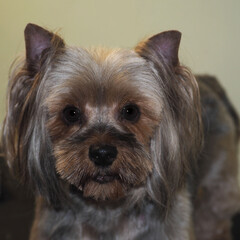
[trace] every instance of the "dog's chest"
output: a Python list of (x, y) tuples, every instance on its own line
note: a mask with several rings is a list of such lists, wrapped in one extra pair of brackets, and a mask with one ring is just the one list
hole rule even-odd
[(122, 215), (122, 210), (107, 211), (109, 210), (101, 211), (95, 211), (95, 214), (88, 214), (88, 218), (84, 219), (80, 216), (79, 220), (81, 225), (81, 239), (88, 240), (102, 240), (100, 239), (108, 240), (112, 240), (143, 239), (147, 236), (149, 232), (152, 232), (152, 221), (154, 217), (153, 214), (153, 206), (148, 206), (143, 210), (132, 210)]
[(147, 222), (144, 216), (137, 216), (139, 217), (134, 217), (124, 218), (120, 219), (117, 223), (115, 219), (112, 220), (113, 223), (108, 226), (104, 226), (104, 231), (102, 231), (101, 227), (97, 226), (98, 227), (91, 226), (87, 224), (82, 224), (83, 228), (82, 229), (82, 233), (83, 239), (89, 240), (88, 239), (109, 240), (117, 239), (122, 240), (131, 239), (135, 239), (143, 233), (147, 231), (149, 227)]

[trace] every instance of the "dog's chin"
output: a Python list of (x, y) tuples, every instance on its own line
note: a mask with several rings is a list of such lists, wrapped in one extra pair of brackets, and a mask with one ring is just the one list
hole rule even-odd
[(125, 193), (125, 191), (124, 187), (120, 181), (116, 178), (112, 176), (99, 176), (94, 179), (90, 180), (86, 183), (85, 184), (82, 189), (83, 193), (83, 197), (93, 199), (97, 201), (113, 201), (118, 200), (124, 197)]
[(128, 178), (122, 174), (121, 175), (115, 172), (107, 171), (98, 171), (91, 175), (86, 176), (84, 180), (80, 181), (77, 180), (69, 182), (70, 185), (69, 192), (87, 200), (92, 200), (98, 202), (110, 202), (115, 203), (123, 200), (131, 196), (134, 191), (144, 186), (146, 182), (146, 177), (142, 175), (138, 178)]

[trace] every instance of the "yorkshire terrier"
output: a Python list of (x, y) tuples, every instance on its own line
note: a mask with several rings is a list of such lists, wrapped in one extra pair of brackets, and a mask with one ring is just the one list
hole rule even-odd
[(15, 63), (11, 71), (8, 92), (8, 108), (3, 126), (2, 143), (8, 164), (13, 171), (25, 184), (29, 184), (35, 189), (36, 199), (36, 208), (35, 217), (30, 236), (30, 240), (68, 240), (72, 239), (135, 240), (231, 240), (231, 217), (239, 210), (240, 202), (237, 174), (237, 146), (239, 135), (239, 118), (223, 89), (214, 77), (206, 76), (194, 76), (188, 68), (180, 64), (178, 55), (181, 33), (177, 31), (168, 31), (160, 33), (138, 44), (134, 50), (109, 49), (99, 48), (86, 49), (66, 46), (62, 38), (58, 35), (33, 24), (27, 24), (25, 31), (26, 56)]

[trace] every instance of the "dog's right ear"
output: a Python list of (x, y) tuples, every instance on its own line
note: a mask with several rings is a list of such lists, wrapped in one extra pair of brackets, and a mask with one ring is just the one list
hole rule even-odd
[(26, 57), (27, 68), (31, 76), (32, 75), (33, 76), (39, 71), (42, 64), (44, 60), (44, 56), (50, 52), (55, 51), (60, 47), (64, 47), (64, 41), (57, 35), (53, 33), (48, 31), (41, 27), (37, 25), (29, 23), (26, 27), (24, 33), (25, 37)]

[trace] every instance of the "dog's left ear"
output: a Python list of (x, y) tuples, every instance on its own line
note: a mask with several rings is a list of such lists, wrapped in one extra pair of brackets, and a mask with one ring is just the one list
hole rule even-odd
[(174, 193), (182, 187), (186, 180), (191, 168), (195, 166), (195, 162), (201, 148), (202, 139), (201, 109), (198, 85), (194, 76), (188, 68), (180, 64), (178, 57), (178, 53), (181, 37), (181, 33), (177, 31), (167, 31), (158, 34), (137, 45), (135, 50), (138, 55), (146, 60), (159, 86), (159, 92), (161, 95), (163, 106), (161, 120), (151, 140), (151, 156), (154, 166), (149, 182), (148, 192), (150, 197), (160, 204), (158, 206), (165, 206), (165, 211), (174, 198)]
[(158, 59), (162, 59), (169, 67), (173, 67), (174, 68), (178, 66), (179, 62), (178, 57), (178, 53), (181, 37), (181, 33), (178, 31), (173, 30), (171, 31), (166, 31), (153, 36), (146, 41), (139, 43), (135, 49), (138, 54), (143, 57), (154, 62), (155, 62), (153, 58)]
[(51, 32), (37, 25), (29, 23), (26, 27), (24, 32), (25, 40), (26, 54), (26, 58), (27, 68), (31, 75), (35, 75), (40, 69), (43, 60), (43, 56), (45, 55), (53, 50), (55, 50), (60, 47), (64, 47), (64, 42), (58, 35)]

